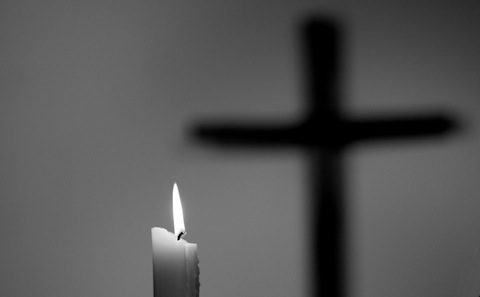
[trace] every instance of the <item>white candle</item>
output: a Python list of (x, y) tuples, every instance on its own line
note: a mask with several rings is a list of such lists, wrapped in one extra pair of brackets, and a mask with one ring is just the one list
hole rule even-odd
[(183, 212), (177, 185), (174, 183), (173, 194), (174, 233), (169, 232), (165, 229), (156, 227), (152, 228), (153, 266), (154, 292), (154, 297), (199, 297), (199, 271), (197, 251), (197, 244), (189, 243), (182, 238), (185, 233), (185, 229), (183, 219)]

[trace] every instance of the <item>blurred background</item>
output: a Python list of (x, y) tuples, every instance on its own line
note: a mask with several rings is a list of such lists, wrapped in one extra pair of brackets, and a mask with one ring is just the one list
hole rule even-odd
[(189, 241), (199, 243), (201, 297), (240, 296), (308, 296), (306, 264), (311, 257), (304, 252), (310, 236), (305, 232), (308, 194), (305, 158), (301, 152), (219, 152), (192, 142), (187, 131), (201, 119), (229, 118), (292, 121), (303, 115), (305, 99), (298, 26), (305, 16), (317, 13), (339, 15), (346, 30), (345, 71), (343, 92), (345, 111), (354, 116), (446, 110), (462, 122), (463, 129), (448, 138), (410, 142), (390, 142), (356, 146), (346, 157), (350, 220), (351, 296), (479, 296), (480, 288), (479, 148), (480, 70), (480, 3), (476, 1), (233, 1), (196, 1), (126, 0), (64, 1), (2, 0), (0, 10), (0, 296), (39, 296), (153, 296), (150, 227), (161, 226), (172, 230), (171, 187), (177, 180), (182, 197)]

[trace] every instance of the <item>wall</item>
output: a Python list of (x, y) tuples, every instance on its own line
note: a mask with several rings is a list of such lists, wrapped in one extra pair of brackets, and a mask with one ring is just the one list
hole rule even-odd
[(446, 110), (461, 120), (464, 128), (452, 137), (431, 141), (358, 146), (347, 156), (351, 222), (352, 296), (478, 296), (480, 273), (478, 199), (478, 175), (480, 171), (478, 129), (480, 54), (480, 6), (477, 2), (379, 1), (336, 2), (305, 1), (53, 1), (16, 0), (0, 3), (0, 236), (0, 296), (152, 296), (150, 226), (172, 227), (170, 194), (173, 181), (178, 181), (183, 199), (189, 240), (200, 246), (201, 296), (307, 296), (305, 245), (310, 235), (305, 233), (305, 161), (300, 152), (217, 152), (191, 142), (186, 131), (201, 119), (220, 117), (292, 120), (302, 115), (304, 104), (297, 22), (307, 13), (337, 13), (345, 20), (347, 42), (345, 88), (345, 108), (351, 115), (368, 117), (372, 113)]

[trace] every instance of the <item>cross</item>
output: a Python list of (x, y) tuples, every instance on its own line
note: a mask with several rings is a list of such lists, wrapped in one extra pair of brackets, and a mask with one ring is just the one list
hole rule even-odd
[(352, 119), (341, 113), (338, 95), (340, 73), (341, 33), (339, 28), (333, 20), (316, 18), (307, 21), (303, 29), (303, 42), (305, 54), (309, 101), (307, 113), (303, 119), (293, 124), (244, 124), (228, 121), (217, 123), (206, 123), (198, 126), (192, 131), (195, 137), (221, 147), (234, 147), (272, 149), (289, 148), (303, 149), (307, 152), (311, 181), (310, 231), (311, 237), (310, 252), (313, 256), (311, 270), (312, 296), (331, 297), (346, 297), (347, 289), (345, 270), (347, 262), (345, 258), (346, 238), (346, 205), (344, 196), (343, 153), (349, 147), (359, 142), (426, 137), (444, 134), (453, 128), (453, 121), (446, 116), (439, 113), (420, 115), (375, 117), (364, 119)]

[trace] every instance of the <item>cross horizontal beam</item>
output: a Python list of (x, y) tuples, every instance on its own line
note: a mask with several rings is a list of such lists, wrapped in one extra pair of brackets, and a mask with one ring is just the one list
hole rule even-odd
[(194, 136), (220, 146), (254, 146), (258, 148), (265, 147), (318, 147), (346, 145), (358, 142), (416, 138), (422, 137), (435, 136), (449, 132), (455, 125), (453, 121), (446, 116), (441, 114), (424, 115), (397, 117), (382, 117), (359, 120), (325, 121), (306, 121), (300, 124), (287, 125), (283, 124), (274, 125), (250, 124), (239, 124), (232, 122), (217, 121), (213, 124), (205, 124), (196, 127), (193, 131)]

